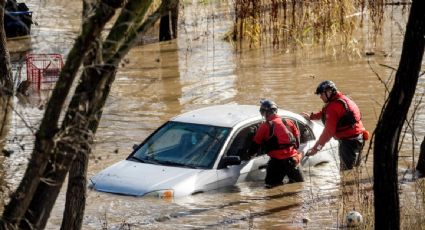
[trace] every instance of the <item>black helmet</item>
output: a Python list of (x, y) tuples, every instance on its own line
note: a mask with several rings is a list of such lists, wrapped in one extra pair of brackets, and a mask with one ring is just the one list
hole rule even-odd
[(277, 104), (274, 102), (270, 100), (266, 99), (261, 99), (263, 100), (260, 100), (260, 112), (263, 116), (266, 113), (276, 113), (278, 108)]
[(337, 89), (336, 85), (331, 81), (328, 80), (321, 82), (318, 86), (315, 92), (315, 94), (321, 94), (321, 93), (326, 91), (328, 89), (332, 89), (333, 94), (334, 93), (338, 90)]

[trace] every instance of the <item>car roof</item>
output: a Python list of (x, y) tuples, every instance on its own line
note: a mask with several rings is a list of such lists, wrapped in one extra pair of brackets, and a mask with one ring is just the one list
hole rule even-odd
[[(171, 121), (200, 124), (210, 125), (223, 127), (227, 127), (231, 128), (242, 122), (249, 122), (255, 120), (260, 120), (261, 116), (259, 112), (259, 105), (250, 105), (228, 104), (223, 105), (215, 105), (202, 108), (187, 112), (179, 115), (171, 119)], [(279, 109), (277, 113), (281, 116), (290, 117), (296, 117), (297, 115), (291, 112), (285, 110)]]

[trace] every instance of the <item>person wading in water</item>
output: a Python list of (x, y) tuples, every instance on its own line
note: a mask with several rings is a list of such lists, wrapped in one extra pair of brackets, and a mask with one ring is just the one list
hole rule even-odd
[(260, 147), (264, 148), (270, 158), (267, 165), (265, 183), (265, 188), (271, 188), (275, 186), (282, 185), (284, 177), (288, 176), (290, 183), (295, 182), (302, 182), (304, 181), (300, 165), (301, 154), (296, 150), (299, 146), (299, 131), (295, 124), (290, 119), (282, 119), (278, 114), (277, 116), (278, 107), (276, 103), (270, 100), (260, 100), (260, 113), (265, 118), (265, 122), (260, 125), (253, 138), (252, 146), (248, 152), (252, 155), (256, 153)]
[(306, 156), (310, 156), (314, 155), (323, 148), (324, 145), (333, 137), (339, 141), (340, 170), (348, 170), (360, 164), (360, 159), (365, 140), (367, 140), (369, 136), (362, 123), (360, 110), (353, 100), (338, 91), (336, 85), (331, 81), (327, 80), (320, 83), (316, 89), (315, 94), (320, 95), (321, 99), (325, 104), (321, 111), (314, 113), (303, 113), (303, 115), (306, 119), (317, 120), (321, 119), (325, 126), (323, 131), (315, 145), (306, 154)]

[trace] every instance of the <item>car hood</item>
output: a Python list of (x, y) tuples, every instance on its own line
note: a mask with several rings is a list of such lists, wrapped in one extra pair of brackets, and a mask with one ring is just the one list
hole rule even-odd
[[(91, 180), (93, 188), (99, 191), (121, 194), (138, 196), (142, 196), (149, 192), (167, 189), (176, 189), (175, 186), (189, 180), (192, 181), (198, 174), (204, 170), (159, 165), (136, 162), (127, 160), (123, 160), (109, 167), (92, 177)], [(194, 186), (188, 186), (193, 190)], [(186, 192), (191, 193), (191, 190)]]

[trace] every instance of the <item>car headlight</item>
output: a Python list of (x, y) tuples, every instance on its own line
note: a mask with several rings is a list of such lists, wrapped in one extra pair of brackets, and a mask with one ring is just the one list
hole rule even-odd
[(150, 192), (145, 194), (144, 196), (157, 197), (166, 200), (172, 200), (174, 196), (174, 190), (170, 189), (165, 189), (163, 190), (159, 190)]

